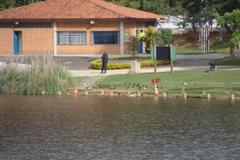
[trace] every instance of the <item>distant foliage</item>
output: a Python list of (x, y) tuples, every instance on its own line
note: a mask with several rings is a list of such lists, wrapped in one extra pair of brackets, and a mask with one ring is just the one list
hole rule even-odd
[(231, 33), (230, 46), (232, 49), (232, 53), (230, 54), (234, 55), (236, 51), (237, 52), (240, 52), (240, 9), (237, 9), (232, 12), (228, 12), (226, 13), (222, 16), (218, 18), (218, 23), (227, 30)]
[(10, 8), (17, 7), (24, 5), (26, 5), (32, 3), (44, 1), (46, 0), (0, 0), (0, 11), (6, 9)]
[(152, 26), (148, 27), (144, 30), (144, 34), (145, 33), (143, 40), (145, 42), (146, 48), (146, 53), (150, 53), (150, 48), (154, 46), (155, 45), (170, 45), (172, 41), (172, 31), (169, 29), (160, 29), (158, 30), (154, 27), (150, 27)]
[(159, 29), (156, 34), (156, 44), (159, 45), (169, 45), (172, 43), (173, 33), (172, 35), (172, 30), (170, 29)]
[(124, 6), (138, 9), (155, 13), (163, 15), (179, 15), (182, 11), (182, 9), (180, 5), (176, 5), (175, 7), (172, 7), (168, 5), (168, 0), (107, 0), (107, 1), (116, 3)]

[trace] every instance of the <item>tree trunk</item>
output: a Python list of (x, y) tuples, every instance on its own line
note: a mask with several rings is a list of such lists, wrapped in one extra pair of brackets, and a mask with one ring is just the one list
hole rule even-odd
[(230, 47), (230, 57), (235, 57), (235, 48), (234, 47)]
[(237, 52), (238, 56), (240, 56), (240, 42), (238, 43)]

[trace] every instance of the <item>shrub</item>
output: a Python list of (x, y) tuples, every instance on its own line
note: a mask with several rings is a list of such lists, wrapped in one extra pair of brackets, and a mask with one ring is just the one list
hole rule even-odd
[(28, 66), (23, 69), (19, 69), (18, 66), (20, 64), (16, 63), (10, 62), (6, 68), (0, 72), (0, 92), (5, 94), (9, 94), (32, 95), (40, 95), (43, 91), (47, 94), (57, 94), (59, 90), (64, 93), (68, 91), (72, 84), (72, 82), (70, 74), (62, 65), (56, 64), (51, 56), (44, 56), (42, 57), (38, 57), (32, 58), (31, 63), (32, 65)]
[[(142, 68), (153, 67), (154, 65), (154, 61), (152, 60), (143, 60), (145, 61), (141, 61), (140, 64)], [(167, 61), (157, 61), (157, 66), (163, 65), (167, 65), (171, 62)]]
[[(126, 69), (131, 67), (131, 63), (129, 62), (111, 62), (107, 65), (107, 69), (111, 70), (118, 69)], [(153, 67), (154, 65), (154, 61), (150, 60), (149, 61), (149, 57), (143, 57), (143, 59), (140, 63), (141, 67), (144, 68), (149, 67)], [(101, 69), (102, 65), (101, 59), (97, 59), (90, 62), (90, 68), (95, 69)], [(157, 61), (157, 65), (159, 66), (162, 65), (166, 65), (170, 63), (169, 61)], [(123, 59), (119, 58), (120, 59), (116, 58), (111, 58), (115, 60), (117, 59), (118, 60), (127, 60), (127, 58), (121, 58)], [(139, 59), (140, 59), (140, 57), (136, 58)], [(130, 59), (131, 61), (131, 58)]]
[[(125, 62), (122, 62), (118, 63), (110, 63), (107, 65), (107, 69), (111, 70), (118, 69), (123, 69), (130, 68), (130, 63)], [(100, 69), (102, 68), (102, 64), (101, 59), (95, 59), (97, 60), (93, 60), (90, 64), (90, 68), (95, 69)]]

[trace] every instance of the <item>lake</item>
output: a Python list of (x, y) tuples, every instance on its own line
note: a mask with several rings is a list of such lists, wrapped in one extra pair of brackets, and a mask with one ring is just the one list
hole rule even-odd
[(84, 97), (64, 96), (60, 97), (44, 96), (0, 96), (0, 160), (45, 160), (49, 159), (54, 160), (149, 160), (177, 160), (181, 159), (185, 160), (210, 159), (239, 159), (240, 155), (240, 102), (223, 101), (219, 100), (192, 99), (185, 101), (181, 99), (160, 99), (152, 97), (133, 98), (121, 97)]

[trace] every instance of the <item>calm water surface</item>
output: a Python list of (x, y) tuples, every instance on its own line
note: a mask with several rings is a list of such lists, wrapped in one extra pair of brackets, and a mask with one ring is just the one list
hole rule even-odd
[(210, 101), (195, 99), (186, 101), (177, 99), (173, 99), (165, 100), (153, 98), (137, 98), (115, 97), (116, 98), (102, 97), (30, 97), (2, 96), (0, 99), (0, 160), (74, 160), (161, 160), (175, 160), (222, 159), (240, 159), (240, 102), (231, 103), (230, 101)]

